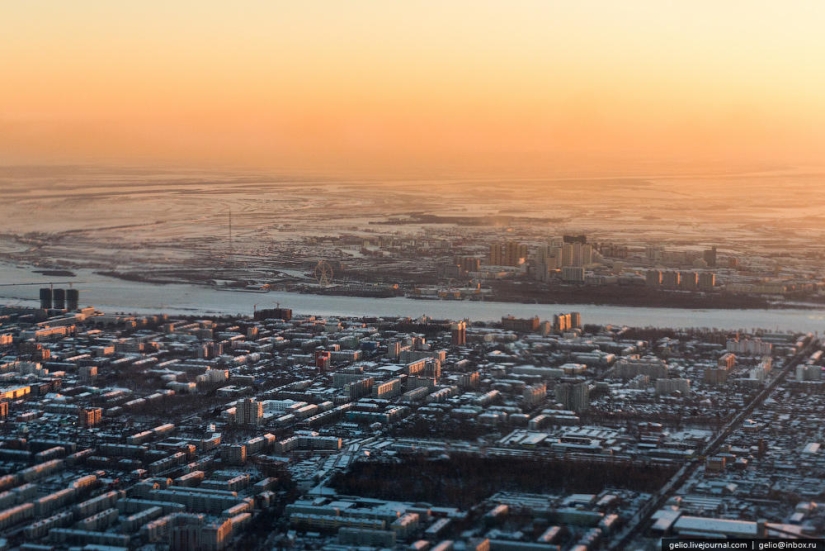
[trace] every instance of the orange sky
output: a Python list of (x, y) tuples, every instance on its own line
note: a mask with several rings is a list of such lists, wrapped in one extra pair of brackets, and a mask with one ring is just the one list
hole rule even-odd
[(720, 162), (821, 162), (825, 145), (825, 1), (522, 0), (288, 1), (136, 1), (34, 1), (0, 4), (0, 164), (27, 162), (172, 162), (191, 166), (224, 163), (293, 170), (407, 167), (484, 163), (541, 163), (709, 161)]

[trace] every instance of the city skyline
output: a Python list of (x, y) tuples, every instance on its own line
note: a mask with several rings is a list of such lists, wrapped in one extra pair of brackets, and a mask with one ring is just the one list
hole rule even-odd
[(376, 2), (244, 3), (230, 8), (216, 2), (162, 4), (155, 2), (116, 6), (103, 2), (5, 4), (0, 10), (4, 22), (0, 122), (0, 164), (89, 163), (242, 167), (367, 175), (487, 171), (536, 175), (673, 169), (667, 166), (767, 166), (817, 163), (825, 149), (825, 92), (823, 28), (825, 8), (818, 2), (668, 3), (636, 0), (632, 2), (413, 2), (394, 5)]

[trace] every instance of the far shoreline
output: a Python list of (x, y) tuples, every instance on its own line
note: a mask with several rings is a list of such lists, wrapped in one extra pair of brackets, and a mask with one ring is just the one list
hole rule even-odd
[[(611, 285), (598, 287), (584, 286), (558, 286), (543, 294), (528, 282), (523, 282), (527, 292), (515, 292), (512, 284), (504, 292), (500, 291), (477, 302), (507, 303), (566, 306), (583, 304), (635, 308), (660, 308), (694, 310), (808, 310), (815, 311), (825, 307), (809, 302), (772, 301), (762, 297), (732, 294), (719, 291), (711, 293), (667, 291), (652, 291), (644, 287)], [(132, 272), (102, 271), (94, 271), (101, 276), (125, 281), (156, 285), (172, 285), (177, 284), (190, 285), (230, 292), (257, 293), (265, 296), (270, 291), (250, 288), (242, 286), (219, 288), (204, 280), (176, 277), (164, 278)], [(315, 289), (311, 286), (297, 285), (272, 288), (274, 292), (284, 292), (326, 296), (379, 299), (403, 296), (412, 300), (424, 302), (463, 302), (470, 299), (459, 299), (419, 298), (408, 295), (382, 295), (352, 292), (351, 286), (339, 290), (335, 288)]]

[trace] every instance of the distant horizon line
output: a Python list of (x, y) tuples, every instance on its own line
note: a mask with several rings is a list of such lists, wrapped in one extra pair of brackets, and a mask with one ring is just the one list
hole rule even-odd
[[(68, 162), (55, 160), (39, 162), (0, 162), (0, 178), (7, 171), (27, 171), (44, 170), (50, 173), (69, 172), (134, 171), (145, 174), (156, 174), (160, 172), (215, 172), (227, 175), (287, 179), (423, 181), (444, 180), (465, 180), (492, 182), (503, 180), (528, 182), (533, 181), (570, 181), (632, 179), (674, 179), (702, 177), (738, 177), (792, 174), (798, 176), (812, 176), (825, 173), (825, 163), (757, 162), (697, 161), (675, 161), (653, 160), (616, 164), (621, 166), (556, 167), (552, 171), (526, 167), (509, 169), (477, 167), (442, 167), (418, 167), (413, 171), (410, 167), (362, 169), (327, 166), (314, 168), (291, 166), (280, 167), (238, 163), (213, 163), (146, 161), (113, 161), (109, 160)], [(659, 170), (643, 171), (642, 164)]]

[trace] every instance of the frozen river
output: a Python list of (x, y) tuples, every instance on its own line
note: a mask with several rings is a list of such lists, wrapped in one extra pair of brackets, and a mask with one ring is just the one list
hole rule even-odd
[(101, 276), (86, 270), (78, 270), (75, 278), (43, 276), (27, 268), (0, 263), (0, 294), (0, 304), (28, 306), (38, 306), (39, 286), (54, 283), (56, 287), (69, 287), (65, 282), (74, 281), (73, 286), (80, 290), (80, 305), (92, 305), (105, 312), (159, 313), (202, 315), (236, 314), (251, 315), (255, 308), (270, 308), (277, 304), (293, 309), (294, 313), (342, 316), (429, 316), (434, 318), (467, 319), (485, 321), (498, 320), (503, 316), (551, 318), (556, 312), (579, 311), (585, 323), (670, 327), (676, 328), (691, 327), (785, 330), (819, 333), (825, 328), (825, 309), (739, 310), (715, 310), (660, 308), (644, 308), (586, 305), (536, 305), (516, 303), (454, 301), (426, 301), (401, 298), (370, 298), (327, 296), (279, 292), (259, 293), (220, 291), (208, 287), (183, 284), (160, 285), (131, 282)]

